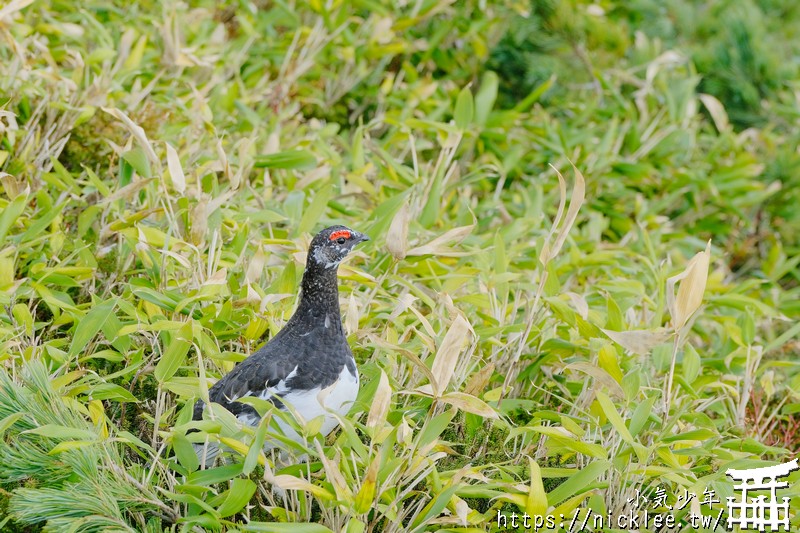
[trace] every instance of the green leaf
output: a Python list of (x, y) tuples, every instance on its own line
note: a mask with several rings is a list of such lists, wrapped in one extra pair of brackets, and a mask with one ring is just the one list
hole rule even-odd
[(625, 329), (623, 316), (619, 306), (615, 300), (610, 295), (606, 297), (607, 319), (605, 329), (616, 331), (624, 330)]
[(217, 510), (220, 517), (225, 517), (230, 516), (242, 510), (248, 503), (257, 489), (256, 485), (253, 481), (243, 478), (236, 478), (231, 482), (231, 487), (227, 492), (227, 496)]
[(353, 141), (351, 151), (351, 155), (352, 165), (351, 170), (356, 171), (362, 169), (365, 165), (364, 151), (363, 147), (364, 135), (364, 126), (359, 126), (355, 131), (353, 135)]
[(255, 432), (255, 434), (243, 464), (243, 475), (249, 475), (258, 463), (258, 458), (265, 441), (269, 422), (272, 417), (264, 417), (261, 420)]
[(51, 156), (50, 161), (53, 166), (53, 172), (70, 188), (75, 188), (77, 184), (74, 178), (70, 172), (56, 157)]
[(610, 398), (601, 391), (596, 391), (596, 398), (608, 420), (617, 431), (625, 442), (632, 443), (633, 439), (632, 435), (614, 406), (614, 405)]
[(203, 470), (195, 472), (187, 476), (187, 484), (194, 485), (208, 486), (227, 481), (238, 476), (242, 473), (242, 464), (240, 463)]
[(632, 435), (638, 435), (640, 431), (644, 428), (647, 421), (652, 413), (653, 406), (656, 400), (656, 396), (649, 396), (637, 406), (630, 418), (629, 425), (629, 429)]
[(741, 334), (743, 342), (747, 345), (752, 345), (755, 339), (755, 335), (756, 329), (752, 311), (752, 309), (748, 308), (745, 313), (741, 314), (737, 320), (737, 324), (741, 329)]
[(293, 523), (263, 522), (250, 522), (246, 524), (237, 525), (237, 529), (243, 531), (265, 533), (333, 533), (332, 530), (320, 524), (291, 522)]
[(113, 298), (93, 307), (80, 321), (77, 325), (68, 353), (71, 358), (84, 350), (86, 346), (91, 340), (101, 329), (112, 313), (117, 299)]
[(549, 504), (554, 506), (586, 489), (588, 485), (596, 480), (602, 475), (607, 474), (611, 465), (608, 461), (599, 460), (590, 463), (577, 471), (554, 489), (548, 495), (548, 500)]
[(180, 366), (184, 364), (188, 351), (192, 343), (192, 320), (188, 320), (172, 337), (169, 345), (162, 355), (154, 371), (154, 377), (161, 383), (169, 379), (173, 376)]
[[(148, 287), (137, 287), (132, 288), (132, 292), (139, 298), (154, 304), (166, 310), (173, 312), (176, 310), (177, 305), (177, 301)], [(185, 315), (192, 315), (193, 318), (200, 318), (201, 315), (199, 311), (192, 312), (187, 308), (183, 308), (180, 312)], [(130, 333), (124, 328), (122, 329), (125, 334)]]
[(530, 486), (526, 506), (526, 512), (532, 516), (540, 516), (545, 515), (548, 507), (548, 499), (543, 484), (540, 467), (530, 456), (528, 459), (531, 479), (530, 480)]
[(2, 244), (11, 226), (16, 223), (26, 206), (28, 201), (28, 196), (24, 194), (19, 194), (13, 201), (0, 211), (0, 242)]
[[(509, 263), (507, 256), (504, 242), (500, 231), (495, 233), (494, 240), (494, 262), (495, 272), (494, 276), (496, 280), (507, 273)], [(504, 301), (508, 298), (508, 281), (502, 280), (500, 281), (496, 281), (496, 289), (499, 297)]]
[(484, 126), (494, 106), (498, 93), (499, 79), (496, 73), (492, 71), (486, 71), (482, 78), (480, 87), (475, 96), (475, 123), (480, 126)]
[(135, 147), (129, 151), (122, 154), (122, 159), (126, 161), (139, 175), (141, 177), (148, 179), (152, 177), (150, 166), (147, 155), (143, 149), (139, 147)]
[(609, 342), (603, 345), (598, 352), (598, 365), (620, 384), (623, 380), (623, 375), (619, 365), (618, 354), (614, 345)]
[(696, 379), (700, 373), (701, 363), (700, 357), (696, 350), (688, 343), (685, 348), (682, 363), (683, 376), (687, 382), (691, 384)]
[(124, 159), (120, 159), (119, 170), (119, 184), (120, 188), (124, 187), (130, 184), (132, 180), (134, 172), (134, 168)]
[(94, 440), (98, 437), (95, 433), (89, 430), (53, 424), (48, 424), (22, 432), (39, 435), (52, 439), (63, 440)]
[(12, 307), (12, 315), (18, 323), (24, 326), (26, 335), (32, 335), (34, 330), (34, 320), (29, 308), (26, 304), (18, 303)]
[(138, 403), (138, 399), (126, 389), (118, 385), (111, 383), (101, 383), (91, 388), (89, 392), (90, 399), (105, 400), (110, 400), (122, 402), (131, 402)]
[(439, 493), (423, 508), (421, 513), (417, 517), (412, 524), (413, 529), (411, 533), (420, 533), (426, 529), (431, 519), (438, 516), (443, 510), (457, 490), (460, 488), (458, 484), (456, 484)]
[(90, 355), (82, 357), (78, 360), (81, 362), (87, 361), (93, 359), (101, 359), (113, 362), (118, 362), (122, 361), (125, 357), (124, 355), (114, 350), (108, 349), (104, 350), (100, 350), (95, 352)]
[[(575, 451), (579, 453), (600, 459), (605, 459), (609, 456), (607, 450), (601, 445), (594, 443), (584, 442), (578, 439), (565, 436), (563, 432), (554, 427), (537, 425), (539, 426), (531, 426), (525, 429), (534, 431), (548, 436), (554, 443)], [(510, 434), (514, 434), (517, 430)]]
[(56, 455), (65, 451), (82, 448), (95, 444), (96, 444), (96, 441), (90, 440), (69, 440), (67, 441), (63, 441), (58, 444), (51, 449), (48, 453), (48, 455)]
[(18, 412), (9, 415), (4, 418), (0, 421), (0, 438), (2, 438), (3, 434), (20, 419), (24, 416), (24, 413)]
[(453, 408), (438, 415), (425, 424), (419, 436), (419, 446), (425, 446), (431, 443), (439, 437), (449, 425), (457, 411)]
[(40, 236), (56, 218), (60, 215), (67, 204), (67, 202), (63, 202), (60, 204), (50, 208), (42, 214), (42, 216), (33, 221), (23, 234), (20, 239), (24, 242)]
[(117, 440), (136, 447), (146, 450), (153, 450), (150, 446), (129, 432), (124, 430), (118, 432), (116, 436)]
[(685, 431), (679, 434), (662, 437), (660, 442), (666, 443), (688, 441), (704, 441), (713, 437), (719, 436), (716, 432), (701, 427), (700, 429)]
[(473, 97), (469, 86), (462, 88), (457, 98), (454, 115), (456, 126), (462, 130), (468, 128), (473, 119), (474, 111), (474, 106)]
[[(164, 490), (163, 494), (175, 501), (195, 505), (204, 510), (211, 515), (215, 515), (217, 510), (196, 496), (191, 494), (175, 493)], [(203, 516), (197, 517), (189, 516), (191, 517), (186, 517), (193, 520), (196, 518), (204, 518)]]
[(770, 352), (773, 350), (782, 346), (787, 342), (800, 334), (800, 322), (794, 324), (779, 336), (765, 346), (764, 351), (765, 354)]
[(324, 214), (329, 200), (332, 194), (332, 186), (329, 184), (316, 192), (311, 203), (305, 211), (297, 227), (298, 234), (311, 231)]
[(526, 98), (521, 101), (514, 107), (514, 111), (520, 113), (524, 113), (540, 99), (543, 94), (549, 90), (556, 80), (556, 76), (552, 75), (549, 79), (533, 90)]
[(366, 530), (366, 524), (362, 521), (354, 517), (349, 520), (345, 529), (343, 533), (364, 533)]
[(372, 461), (367, 469), (362, 485), (357, 494), (354, 501), (354, 510), (360, 514), (367, 513), (373, 505), (377, 487), (377, 477), (380, 465), (381, 456), (377, 455)]
[(317, 159), (315, 155), (308, 151), (304, 150), (289, 150), (266, 155), (262, 155), (256, 156), (254, 166), (258, 168), (290, 169), (301, 170), (307, 170), (317, 167)]

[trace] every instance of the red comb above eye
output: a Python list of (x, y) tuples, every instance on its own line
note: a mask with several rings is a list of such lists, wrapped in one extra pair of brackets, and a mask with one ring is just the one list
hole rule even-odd
[(351, 232), (347, 230), (337, 230), (332, 233), (329, 238), (332, 241), (337, 239), (341, 237), (348, 239), (351, 237)]

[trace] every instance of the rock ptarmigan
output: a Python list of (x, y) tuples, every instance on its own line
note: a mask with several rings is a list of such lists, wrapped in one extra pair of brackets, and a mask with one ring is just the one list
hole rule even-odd
[[(249, 396), (266, 399), (285, 411), (287, 402), (306, 422), (320, 415), (325, 415), (320, 434), (327, 435), (339, 424), (332, 412), (342, 416), (348, 412), (357, 395), (359, 384), (359, 377), (354, 358), (345, 336), (339, 308), (337, 271), (339, 264), (358, 243), (369, 240), (368, 236), (338, 224), (324, 229), (312, 239), (302, 280), (299, 305), (282, 330), (210, 388), (209, 400), (223, 406), (242, 422), (254, 426), (260, 422), (260, 416), (252, 406), (236, 400)], [(195, 450), (203, 465), (211, 465), (219, 451), (215, 443), (195, 444)], [(275, 421), (288, 437), (299, 439), (298, 435), (278, 416)], [(194, 405), (193, 420), (201, 420), (205, 406), (202, 400)], [(266, 449), (274, 446), (267, 442)]]

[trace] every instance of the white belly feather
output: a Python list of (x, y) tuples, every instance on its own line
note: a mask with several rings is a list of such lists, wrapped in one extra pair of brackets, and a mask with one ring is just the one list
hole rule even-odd
[[(335, 383), (325, 388), (318, 387), (309, 390), (284, 392), (281, 397), (282, 401), (291, 406), (293, 411), (301, 418), (298, 422), (301, 426), (319, 416), (325, 416), (320, 432), (323, 435), (327, 435), (337, 426), (339, 422), (335, 415), (344, 416), (350, 409), (357, 396), (359, 385), (358, 372), (354, 376), (345, 365)], [(274, 419), (283, 432), (294, 440), (299, 440), (299, 435), (280, 418), (276, 416)], [(243, 415), (238, 418), (243, 422), (255, 426), (260, 420), (248, 415)]]
[[(357, 369), (354, 376), (345, 364), (336, 382), (323, 389), (319, 387), (303, 391), (288, 391), (284, 380), (274, 387), (270, 387), (258, 396), (267, 400), (279, 392), (282, 401), (291, 406), (293, 411), (298, 415), (297, 423), (301, 426), (319, 416), (324, 416), (320, 432), (324, 437), (339, 425), (338, 416), (344, 416), (351, 408), (357, 396), (359, 385), (359, 378)], [(210, 467), (219, 452), (217, 443), (209, 442), (205, 444), (195, 444), (195, 450), (202, 462)], [(274, 416), (271, 430), (280, 432), (296, 442), (302, 442), (302, 438), (288, 423), (278, 416)], [(261, 418), (248, 414), (238, 415), (239, 422), (253, 426), (257, 426)], [(264, 446), (265, 451), (275, 447), (279, 444), (268, 439)], [(287, 378), (293, 375), (294, 371)]]

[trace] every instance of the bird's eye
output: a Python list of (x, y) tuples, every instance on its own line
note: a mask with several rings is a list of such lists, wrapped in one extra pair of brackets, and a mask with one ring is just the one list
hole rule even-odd
[(341, 237), (337, 239), (337, 243), (341, 245), (345, 244), (346, 240), (344, 237)]

